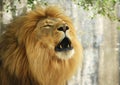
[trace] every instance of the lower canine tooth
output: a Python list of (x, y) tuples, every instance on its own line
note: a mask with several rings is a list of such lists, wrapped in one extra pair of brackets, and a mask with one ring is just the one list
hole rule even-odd
[(67, 47), (71, 47), (69, 45), (69, 43)]
[(62, 45), (60, 45), (60, 48), (62, 48)]

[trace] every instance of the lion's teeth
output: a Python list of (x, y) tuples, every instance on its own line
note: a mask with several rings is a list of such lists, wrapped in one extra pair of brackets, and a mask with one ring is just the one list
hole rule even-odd
[(69, 45), (69, 43), (67, 47), (71, 47)]
[(62, 45), (60, 45), (60, 48), (62, 48)]

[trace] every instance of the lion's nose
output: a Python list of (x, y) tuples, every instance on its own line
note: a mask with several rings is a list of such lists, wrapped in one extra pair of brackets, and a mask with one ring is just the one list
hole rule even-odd
[(67, 26), (66, 26), (62, 25), (64, 26), (60, 26), (57, 30), (65, 32), (70, 28)]

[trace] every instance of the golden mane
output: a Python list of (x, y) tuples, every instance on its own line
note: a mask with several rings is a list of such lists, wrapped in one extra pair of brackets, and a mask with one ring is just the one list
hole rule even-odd
[[(26, 14), (27, 15), (20, 16), (13, 20), (7, 27), (7, 29), (5, 33), (1, 36), (0, 41), (0, 85), (64, 85), (66, 82), (76, 71), (81, 62), (82, 58), (82, 49), (80, 44), (77, 39), (74, 27), (69, 17), (65, 15), (63, 11), (61, 11), (61, 9), (56, 6), (49, 6), (45, 8), (38, 8)], [(38, 29), (41, 25), (38, 23), (43, 22), (44, 19), (49, 19), (50, 17), (50, 20), (56, 19), (60, 19), (65, 22), (66, 22), (70, 29), (71, 42), (75, 51), (74, 55), (69, 59), (64, 60), (56, 57), (56, 53), (54, 50), (53, 45), (57, 45), (55, 44), (58, 43), (57, 37), (59, 36), (55, 30), (54, 34), (56, 34), (52, 37), (48, 34), (43, 35), (43, 33), (41, 33), (40, 29)]]

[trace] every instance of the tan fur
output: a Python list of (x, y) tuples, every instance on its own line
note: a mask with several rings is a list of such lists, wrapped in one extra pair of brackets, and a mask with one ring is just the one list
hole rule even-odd
[[(6, 32), (2, 35), (0, 42), (0, 85), (65, 85), (66, 82), (76, 71), (81, 62), (82, 58), (82, 49), (77, 39), (74, 27), (69, 17), (66, 16), (58, 7), (54, 6), (50, 6), (45, 8), (40, 8), (30, 12), (23, 16), (21, 16), (17, 18), (10, 23), (7, 28), (8, 28)], [(56, 29), (63, 23), (67, 24), (69, 26), (69, 30), (65, 34), (70, 38), (74, 51), (65, 52), (61, 53), (55, 51), (55, 47), (60, 41), (65, 36), (63, 32), (60, 32)]]

